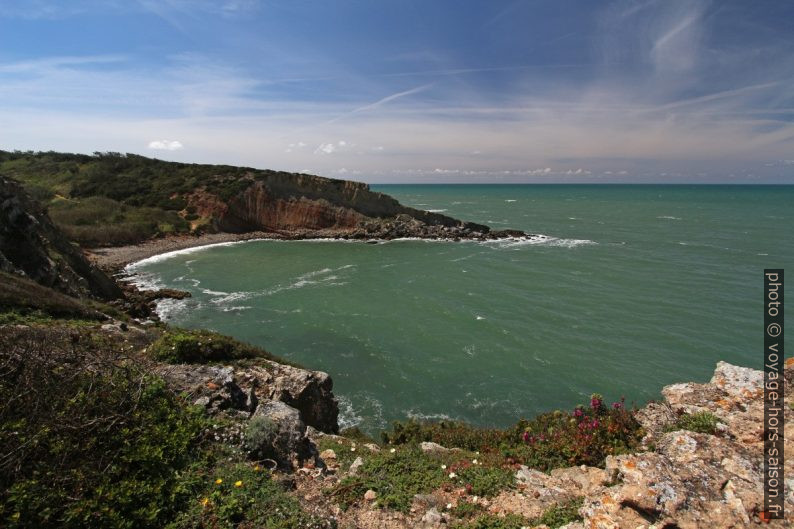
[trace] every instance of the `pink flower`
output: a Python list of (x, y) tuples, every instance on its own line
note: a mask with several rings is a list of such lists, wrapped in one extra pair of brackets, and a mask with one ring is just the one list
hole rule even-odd
[(600, 423), (599, 423), (598, 419), (594, 419), (591, 424), (591, 428), (595, 429), (599, 427)]
[(596, 409), (600, 408), (602, 404), (602, 402), (599, 398), (595, 397), (594, 396), (591, 400), (591, 408)]
[(612, 405), (613, 409), (617, 409), (616, 410), (623, 408), (623, 404), (620, 402), (614, 402)]
[(578, 418), (581, 418), (584, 414), (583, 410), (580, 408), (576, 408), (574, 411), (574, 416)]
[(524, 442), (529, 442), (529, 437), (530, 437), (528, 432), (526, 430), (523, 434), (523, 438)]

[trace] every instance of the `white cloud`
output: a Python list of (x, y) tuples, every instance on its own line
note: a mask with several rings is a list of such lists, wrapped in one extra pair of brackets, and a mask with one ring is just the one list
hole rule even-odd
[(179, 141), (173, 140), (158, 140), (152, 141), (148, 144), (149, 149), (160, 150), (175, 151), (183, 148), (183, 144)]

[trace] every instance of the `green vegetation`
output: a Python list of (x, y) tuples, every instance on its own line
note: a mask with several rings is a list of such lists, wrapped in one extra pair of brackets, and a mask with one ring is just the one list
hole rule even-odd
[(540, 525), (544, 524), (548, 526), (552, 529), (556, 529), (569, 523), (583, 520), (579, 514), (579, 510), (582, 506), (583, 498), (579, 497), (565, 503), (556, 505), (548, 509), (538, 518), (532, 521), (532, 525)]
[(289, 529), (293, 528), (324, 529), (333, 527), (332, 522), (315, 517), (302, 510), (298, 502), (284, 491), (279, 484), (272, 480), (268, 472), (257, 465), (238, 463), (220, 466), (209, 472), (202, 473), (200, 481), (202, 485), (200, 493), (184, 513), (180, 514), (174, 522), (168, 525), (166, 529), (178, 529), (201, 528), (230, 529), (245, 527), (272, 529)]
[(11, 323), (22, 323), (26, 320), (34, 321), (55, 317), (88, 320), (102, 320), (104, 316), (84, 302), (52, 290), (26, 278), (0, 271), (0, 315), (0, 322)]
[(704, 411), (691, 414), (686, 413), (680, 416), (674, 424), (667, 427), (665, 431), (687, 430), (699, 433), (714, 434), (717, 432), (717, 425), (719, 421), (717, 417), (708, 411)]
[(149, 352), (157, 360), (173, 363), (207, 363), (246, 359), (264, 358), (271, 360), (282, 361), (262, 349), (214, 332), (203, 330), (172, 329), (165, 330), (163, 335), (151, 345)]
[(428, 456), (415, 447), (407, 447), (393, 452), (384, 450), (368, 457), (356, 475), (347, 477), (330, 491), (331, 495), (345, 508), (362, 499), (367, 490), (374, 490), (377, 494), (376, 505), (407, 513), (415, 494), (427, 494), (440, 486), (445, 478), (445, 473), (438, 461)]
[(144, 359), (134, 357), (134, 350), (142, 345), (116, 339), (87, 325), (76, 326), (55, 320), (25, 328), (5, 327), (0, 334), (0, 486), (0, 526), (12, 528), (158, 528), (181, 529), (205, 527), (237, 528), (243, 523), (265, 528), (330, 527), (328, 523), (307, 514), (263, 469), (243, 463), (243, 453), (211, 443), (204, 433), (213, 426), (205, 414), (168, 389), (162, 380), (150, 374)]
[(491, 514), (484, 514), (469, 522), (461, 522), (450, 524), (450, 529), (521, 529), (530, 526), (529, 520), (522, 516), (514, 514), (509, 514), (503, 517)]
[(457, 447), (482, 453), (481, 460), (488, 466), (496, 467), (518, 463), (546, 471), (558, 468), (583, 464), (603, 467), (607, 456), (630, 452), (638, 446), (643, 434), (640, 426), (620, 401), (607, 408), (599, 395), (593, 395), (589, 407), (580, 406), (571, 412), (556, 411), (542, 414), (531, 420), (522, 420), (514, 427), (507, 430), (485, 429), (454, 422), (425, 423), (414, 421), (394, 424), (392, 432), (383, 432), (382, 437), (384, 442), (396, 445), (426, 441), (436, 442), (446, 447)]
[(457, 482), (463, 484), (468, 494), (479, 496), (489, 497), (494, 496), (505, 490), (513, 487), (515, 483), (514, 471), (506, 468), (482, 466), (465, 461), (464, 463), (450, 466), (450, 469), (457, 474)]
[(116, 244), (132, 244), (148, 238), (166, 234), (188, 232), (190, 228), (189, 222), (175, 211), (152, 207), (138, 207), (124, 204), (112, 199), (100, 196), (93, 196), (83, 199), (58, 199), (50, 202), (49, 213), (54, 223), (60, 227), (67, 237), (85, 246), (104, 246)]
[(396, 445), (408, 443), (434, 442), (446, 447), (454, 447), (474, 451), (493, 449), (508, 440), (508, 433), (502, 430), (481, 428), (474, 427), (464, 423), (452, 421), (426, 422), (410, 420), (404, 423), (397, 421), (393, 423), (391, 432), (381, 432), (383, 443)]
[(137, 155), (108, 152), (86, 155), (50, 152), (0, 152), (0, 173), (20, 181), (34, 198), (49, 206), (52, 220), (72, 239), (82, 244), (92, 246), (133, 243), (171, 233), (185, 233), (191, 231), (191, 221), (196, 229), (213, 229), (209, 218), (200, 218), (195, 207), (189, 207), (185, 197), (201, 188), (227, 201), (244, 191), (254, 181), (283, 173), (239, 167), (166, 162)]

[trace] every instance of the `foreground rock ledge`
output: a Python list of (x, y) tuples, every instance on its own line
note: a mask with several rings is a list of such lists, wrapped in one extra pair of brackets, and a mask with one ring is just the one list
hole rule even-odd
[[(763, 372), (719, 362), (710, 382), (705, 384), (687, 383), (668, 386), (663, 389), (664, 402), (650, 404), (638, 411), (637, 417), (648, 433), (644, 440), (647, 451), (630, 455), (608, 456), (605, 470), (585, 467), (577, 467), (555, 470), (549, 475), (529, 469), (520, 470), (516, 479), (525, 486), (524, 490), (503, 493), (494, 503), (498, 513), (516, 512), (529, 516), (536, 516), (550, 505), (578, 496), (586, 497), (580, 512), (584, 521), (568, 525), (568, 529), (693, 529), (698, 528), (721, 529), (753, 527), (792, 527), (794, 520), (794, 459), (788, 457), (785, 464), (785, 501), (786, 519), (763, 523), (758, 516), (763, 509)], [(712, 413), (720, 420), (718, 436), (682, 430), (665, 433), (680, 412), (695, 413), (705, 411)], [(794, 420), (793, 398), (794, 364), (790, 359), (786, 368), (785, 452), (794, 455)]]
[[(585, 497), (580, 512), (583, 521), (569, 523), (563, 529), (721, 529), (763, 527), (775, 528), (794, 527), (794, 456), (794, 407), (794, 360), (789, 359), (785, 370), (786, 400), (786, 451), (789, 456), (785, 468), (786, 519), (763, 523), (759, 517), (763, 504), (762, 418), (763, 414), (763, 372), (719, 362), (710, 382), (705, 384), (687, 383), (668, 386), (663, 389), (664, 401), (649, 403), (635, 414), (647, 433), (643, 441), (645, 450), (634, 454), (607, 457), (605, 469), (582, 466), (557, 469), (548, 474), (524, 467), (516, 473), (517, 489), (505, 491), (491, 500), (480, 499), (479, 503), (491, 513), (499, 515), (514, 513), (533, 519), (554, 505), (579, 497)], [(451, 499), (440, 490), (432, 494), (415, 498), (410, 515), (379, 509), (364, 501), (345, 512), (334, 511), (342, 527), (407, 529), (447, 527), (451, 519), (442, 506)], [(683, 430), (668, 431), (680, 413), (695, 413), (707, 410), (719, 419), (717, 435), (711, 435)], [(315, 506), (322, 501), (312, 480), (298, 479), (298, 496), (307, 495)], [(427, 445), (426, 449), (447, 450), (440, 446)]]

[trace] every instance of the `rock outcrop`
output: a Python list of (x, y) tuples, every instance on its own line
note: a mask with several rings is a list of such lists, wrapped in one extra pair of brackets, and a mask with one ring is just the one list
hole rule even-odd
[(54, 226), (45, 209), (29, 197), (18, 183), (10, 179), (0, 176), (0, 270), (9, 273), (22, 275), (50, 288), (74, 297), (94, 297), (106, 300), (116, 299), (121, 296), (121, 291), (114, 281), (97, 268), (88, 262), (79, 248), (75, 246)]
[[(763, 372), (719, 362), (710, 383), (705, 384), (687, 383), (668, 386), (663, 389), (664, 402), (650, 404), (636, 413), (647, 434), (644, 440), (647, 451), (608, 457), (605, 469), (578, 467), (555, 470), (548, 474), (524, 468), (517, 473), (520, 490), (506, 492), (493, 501), (492, 511), (496, 513), (516, 512), (532, 518), (552, 505), (577, 497), (584, 497), (581, 527), (585, 529), (672, 529), (770, 527), (790, 527), (794, 519), (794, 463), (790, 457), (786, 462), (786, 520), (774, 520), (765, 525), (758, 516), (763, 509), (763, 438)], [(682, 413), (708, 412), (719, 418), (718, 428), (715, 435), (675, 429), (676, 420)], [(785, 414), (786, 453), (794, 452), (794, 412), (791, 395), (794, 370), (794, 365), (786, 370), (787, 400)]]
[(251, 182), (244, 190), (225, 201), (205, 190), (198, 190), (186, 196), (187, 201), (201, 216), (211, 218), (216, 229), (233, 233), (267, 231), (291, 238), (326, 237), (389, 239), (409, 237), (454, 239), (459, 238), (497, 238), (526, 235), (520, 231), (491, 232), (488, 226), (462, 221), (443, 215), (404, 206), (388, 195), (371, 191), (366, 183), (330, 179), (311, 175), (263, 171), (252, 172), (244, 178)]

